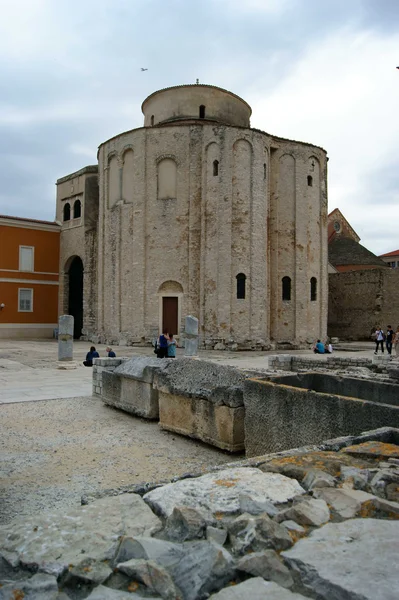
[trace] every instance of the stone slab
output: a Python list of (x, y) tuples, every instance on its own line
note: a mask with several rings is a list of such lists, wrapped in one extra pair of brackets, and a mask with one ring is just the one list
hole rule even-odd
[(251, 600), (304, 600), (304, 596), (294, 593), (293, 593), (273, 582), (269, 582), (260, 577), (253, 577), (244, 582), (234, 586), (230, 586), (221, 590), (217, 593), (211, 595), (209, 600), (242, 600), (246, 599)]
[(152, 384), (153, 382), (155, 373), (160, 370), (164, 369), (167, 365), (169, 361), (161, 360), (155, 357), (143, 356), (138, 356), (125, 361), (116, 368), (114, 372), (117, 375), (133, 379)]
[(367, 600), (396, 600), (399, 596), (399, 580), (396, 567), (399, 563), (399, 521), (390, 521), (371, 519), (351, 519), (341, 523), (330, 523), (312, 532), (308, 538), (300, 539), (293, 548), (281, 554), (288, 566), (296, 570), (305, 588), (322, 600), (345, 600), (349, 598)]
[(257, 499), (262, 498), (276, 504), (284, 503), (296, 496), (306, 493), (297, 481), (275, 473), (263, 473), (258, 468), (243, 467), (223, 470), (196, 478), (182, 480), (172, 484), (168, 484), (145, 494), (144, 499), (157, 513), (167, 517), (172, 514), (174, 508), (178, 506), (187, 506), (197, 508), (212, 522), (216, 516), (236, 514), (240, 512), (240, 494), (254, 495)]
[(188, 315), (185, 319), (185, 335), (188, 336), (198, 336), (198, 320), (195, 316)]

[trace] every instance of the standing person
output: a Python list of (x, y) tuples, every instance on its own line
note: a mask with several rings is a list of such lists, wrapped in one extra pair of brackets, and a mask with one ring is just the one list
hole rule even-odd
[(396, 357), (398, 357), (399, 355), (398, 349), (399, 341), (399, 326), (398, 326), (395, 334), (393, 343)]
[(376, 354), (377, 356), (379, 344), (381, 345), (381, 350), (383, 354), (384, 352), (384, 344), (383, 346), (384, 340), (384, 335), (383, 331), (380, 326), (378, 326), (375, 335), (376, 348), (374, 354)]
[(99, 354), (94, 346), (92, 346), (91, 345), (90, 350), (86, 355), (86, 359), (87, 360), (83, 361), (84, 366), (88, 367), (92, 367), (93, 365), (93, 359), (95, 358), (99, 358)]
[(394, 335), (395, 335), (391, 325), (388, 325), (387, 327), (386, 342), (386, 348), (389, 355), (393, 354), (392, 353), (392, 348)]
[(175, 358), (176, 356), (176, 349), (177, 345), (176, 341), (173, 336), (173, 334), (169, 333), (168, 348), (168, 355), (167, 353), (168, 358)]
[(165, 329), (162, 334), (160, 336), (158, 342), (158, 347), (159, 349), (157, 354), (158, 358), (164, 358), (168, 356), (168, 333)]
[(107, 357), (111, 358), (115, 358), (116, 356), (115, 352), (113, 351), (111, 347), (107, 347), (106, 349)]

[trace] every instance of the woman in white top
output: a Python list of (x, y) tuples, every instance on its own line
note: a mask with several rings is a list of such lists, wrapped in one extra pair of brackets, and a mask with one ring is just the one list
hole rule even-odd
[(384, 352), (384, 334), (381, 328), (382, 327), (377, 327), (377, 329), (375, 333), (375, 337), (376, 347), (374, 354), (377, 354), (378, 352), (378, 347), (380, 343), (381, 345), (381, 350), (383, 354)]

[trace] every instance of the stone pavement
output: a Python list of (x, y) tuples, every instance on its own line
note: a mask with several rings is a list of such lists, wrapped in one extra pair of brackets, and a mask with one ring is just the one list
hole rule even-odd
[[(57, 369), (57, 342), (53, 340), (0, 340), (0, 404), (87, 396), (91, 396), (91, 387), (92, 369), (83, 367), (82, 363), (91, 343), (78, 341), (74, 343), (74, 358), (78, 364), (78, 369), (67, 371)], [(316, 361), (322, 358), (309, 350), (256, 352), (247, 351), (234, 353), (230, 352), (199, 351), (199, 358), (239, 368), (259, 370), (268, 369), (268, 355), (289, 353), (300, 355)], [(347, 350), (334, 352), (336, 356), (351, 357), (373, 356), (374, 344), (370, 342), (345, 344)], [(114, 348), (118, 356), (153, 355), (153, 350), (149, 347), (137, 348), (118, 346)], [(105, 357), (105, 345), (96, 345), (101, 357)], [(184, 356), (184, 349), (177, 349), (177, 356)]]

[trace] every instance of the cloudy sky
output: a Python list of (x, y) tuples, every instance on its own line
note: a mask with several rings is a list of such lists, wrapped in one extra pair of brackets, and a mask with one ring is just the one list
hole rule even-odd
[[(95, 164), (98, 144), (115, 134), (142, 125), (141, 100), (157, 89), (184, 83), (208, 83), (226, 88), (243, 97), (253, 108), (251, 125), (272, 134), (321, 145), (329, 154), (329, 210), (339, 207), (368, 248), (378, 254), (399, 248), (399, 151), (399, 48), (399, 0), (10, 0), (0, 0), (1, 17), (0, 22), (0, 213), (50, 220), (55, 216), (55, 180), (88, 164)], [(139, 67), (149, 67), (143, 74)]]

